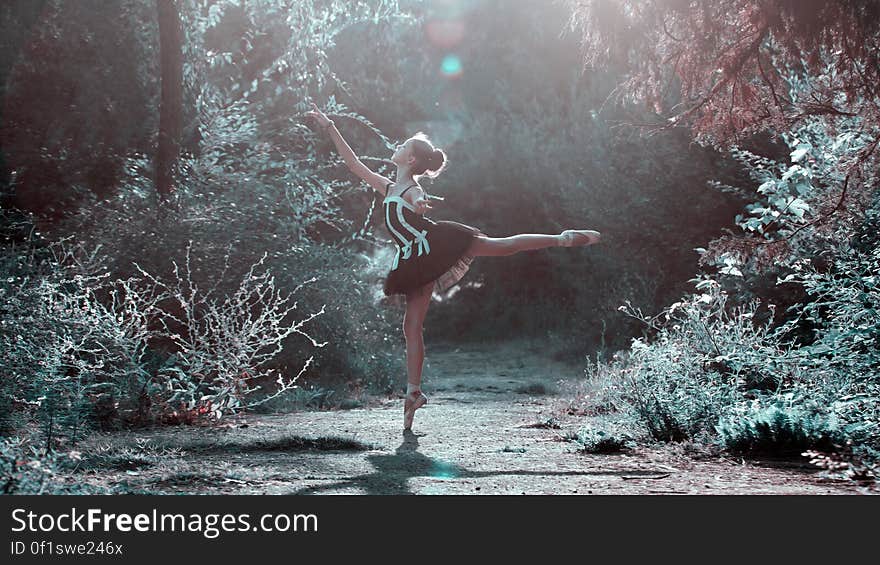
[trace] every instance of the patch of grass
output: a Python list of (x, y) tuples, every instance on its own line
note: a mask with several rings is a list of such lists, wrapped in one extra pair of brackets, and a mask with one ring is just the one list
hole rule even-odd
[(150, 467), (154, 465), (155, 461), (151, 457), (137, 454), (131, 455), (119, 455), (96, 458), (88, 462), (87, 466), (93, 468), (97, 467), (110, 470), (128, 471), (132, 471)]
[(157, 446), (146, 439), (136, 439), (134, 445), (124, 446), (118, 446), (104, 445), (82, 455), (81, 460), (77, 461), (73, 467), (78, 471), (97, 469), (102, 469), (124, 471), (133, 471), (158, 465), (170, 459), (182, 456), (181, 448)]
[(277, 439), (256, 441), (250, 450), (259, 451), (302, 451), (307, 450), (330, 451), (366, 451), (372, 449), (372, 446), (353, 439), (334, 436), (330, 436), (314, 438), (305, 438), (298, 436), (283, 436)]

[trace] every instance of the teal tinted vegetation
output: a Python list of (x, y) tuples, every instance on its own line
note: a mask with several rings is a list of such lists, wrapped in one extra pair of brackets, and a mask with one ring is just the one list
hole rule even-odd
[[(782, 0), (687, 3), (610, 1), (534, 3), (502, 0), (241, 2), (234, 0), (183, 0), (160, 12), (154, 0), (57, 2), (7, 0), (1, 20), (0, 207), (0, 422), (3, 488), (10, 493), (52, 489), (52, 471), (73, 464), (66, 455), (98, 431), (223, 421), (236, 414), (307, 409), (369, 409), (371, 397), (398, 392), (406, 375), (399, 303), (381, 296), (381, 287), (396, 250), (382, 226), (380, 196), (347, 172), (326, 136), (304, 116), (313, 101), (329, 114), (369, 168), (393, 178), (392, 148), (417, 130), (425, 130), (450, 159), (444, 175), (423, 184), (438, 197), (432, 215), (477, 226), (488, 234), (555, 233), (572, 226), (602, 231), (603, 243), (583, 252), (558, 249), (475, 262), (461, 284), (434, 301), (425, 329), (426, 342), (485, 343), (523, 337), (540, 340), (543, 354), (584, 365), (599, 394), (576, 399), (586, 413), (604, 414), (607, 430), (583, 425), (574, 440), (588, 453), (624, 451), (637, 442), (679, 442), (746, 455), (821, 453), (812, 460), (844, 462), (866, 478), (880, 455), (880, 257), (878, 21), (875, 2), (818, 3), (815, 11)], [(151, 465), (159, 455), (140, 453), (113, 465)], [(534, 386), (548, 396), (560, 393), (537, 379)], [(428, 475), (455, 476), (438, 464)]]

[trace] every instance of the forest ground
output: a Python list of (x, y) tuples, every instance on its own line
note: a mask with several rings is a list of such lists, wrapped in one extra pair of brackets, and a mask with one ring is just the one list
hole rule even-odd
[[(619, 454), (585, 454), (564, 437), (588, 423), (591, 418), (570, 414), (568, 408), (584, 369), (546, 357), (539, 343), (520, 342), (463, 346), (428, 343), (423, 386), (431, 401), (417, 413), (412, 434), (402, 432), (402, 398), (377, 398), (358, 409), (241, 416), (220, 427), (184, 426), (94, 435), (81, 449), (84, 455), (81, 468), (64, 479), (151, 493), (293, 494), (686, 494), (839, 494), (875, 492), (850, 481), (832, 478), (804, 461), (747, 461), (727, 455), (700, 453), (681, 445), (642, 446)], [(88, 456), (98, 451), (103, 457)]]

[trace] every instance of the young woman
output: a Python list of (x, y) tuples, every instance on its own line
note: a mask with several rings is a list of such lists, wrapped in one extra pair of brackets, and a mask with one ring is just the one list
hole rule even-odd
[(411, 429), (415, 411), (427, 402), (427, 398), (421, 391), (420, 387), (425, 350), (423, 338), (423, 324), (433, 292), (443, 293), (463, 277), (475, 256), (507, 256), (523, 251), (560, 246), (565, 247), (591, 245), (599, 241), (601, 234), (592, 230), (566, 230), (558, 234), (522, 234), (500, 238), (490, 237), (477, 228), (452, 221), (435, 221), (423, 215), (431, 208), (428, 195), (416, 181), (422, 176), (435, 177), (445, 168), (446, 155), (419, 132), (397, 147), (391, 158), (397, 168), (395, 181), (374, 172), (362, 163), (343, 138), (331, 120), (313, 104), (313, 110), (307, 113), (330, 136), (349, 169), (385, 197), (383, 202), (385, 225), (397, 244), (398, 250), (384, 284), (384, 295), (403, 294), (407, 298), (403, 326), (406, 348), (408, 380), (404, 409), (404, 430)]

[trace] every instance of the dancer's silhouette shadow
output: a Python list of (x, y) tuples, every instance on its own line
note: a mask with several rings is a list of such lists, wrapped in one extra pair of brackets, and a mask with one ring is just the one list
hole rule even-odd
[(342, 481), (299, 489), (291, 494), (308, 494), (350, 488), (361, 488), (368, 494), (411, 494), (406, 483), (411, 477), (455, 477), (467, 472), (464, 468), (432, 459), (417, 451), (419, 445), (418, 436), (410, 430), (405, 430), (403, 441), (393, 454), (368, 454), (367, 459), (375, 469), (375, 472), (348, 478)]
[(333, 483), (307, 487), (294, 491), (289, 494), (314, 494), (322, 492), (356, 488), (362, 489), (367, 494), (376, 495), (399, 494), (413, 494), (408, 487), (408, 480), (417, 477), (452, 478), (474, 478), (505, 475), (558, 476), (619, 475), (653, 475), (664, 472), (660, 470), (637, 469), (622, 471), (540, 471), (518, 470), (486, 471), (471, 471), (461, 466), (428, 457), (418, 451), (419, 444), (417, 435), (408, 429), (400, 446), (391, 455), (379, 454), (368, 455), (367, 460), (374, 466), (375, 472), (347, 478)]

